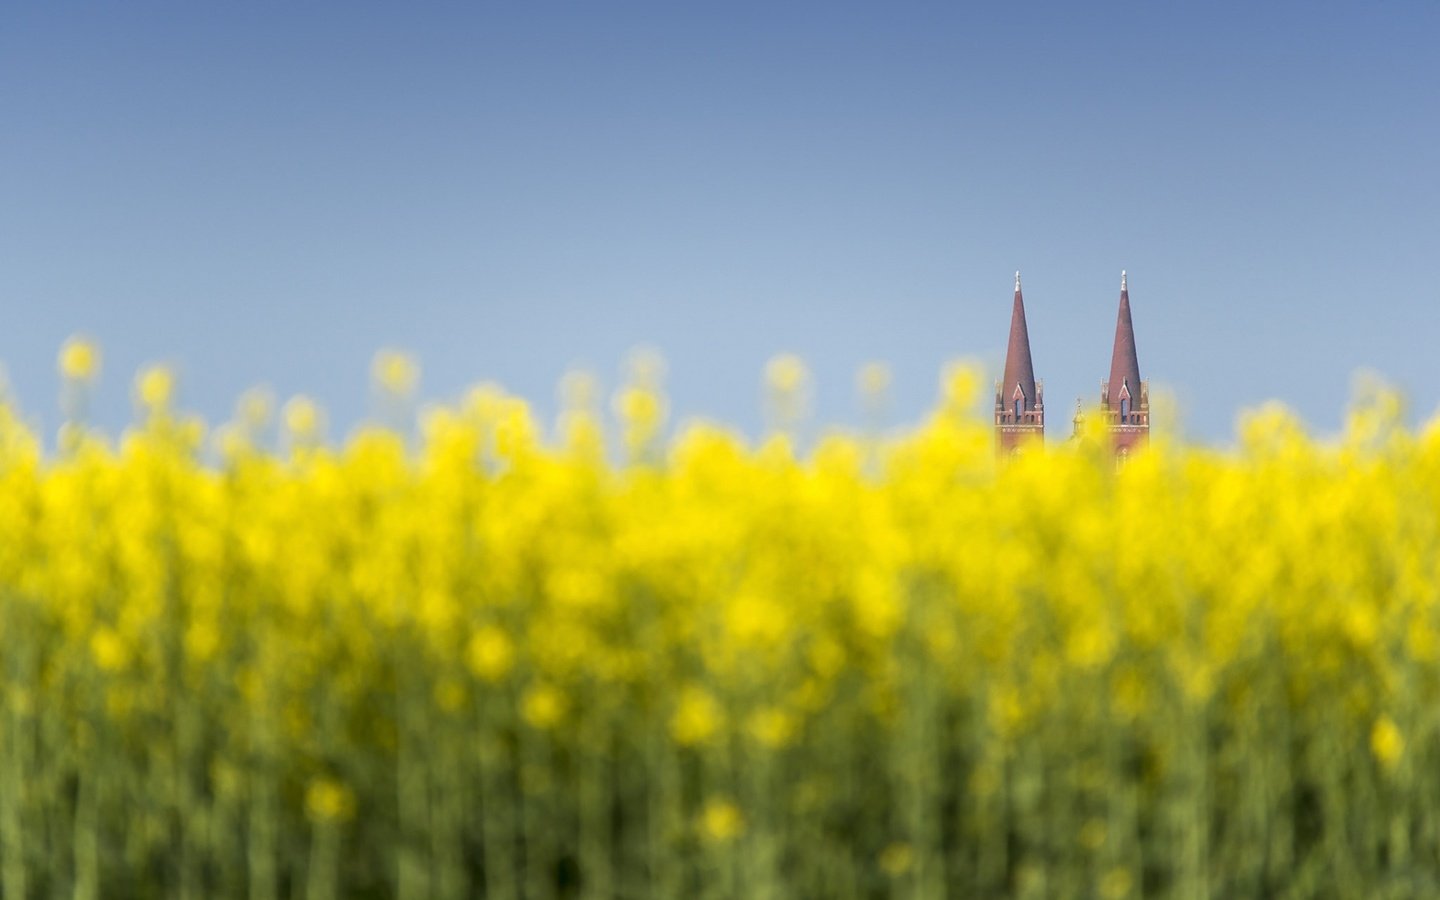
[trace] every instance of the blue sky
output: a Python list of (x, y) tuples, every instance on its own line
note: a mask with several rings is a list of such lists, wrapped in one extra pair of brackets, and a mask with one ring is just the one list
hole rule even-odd
[(560, 374), (582, 364), (613, 384), (628, 348), (652, 344), (667, 356), (675, 411), (759, 428), (761, 367), (777, 351), (799, 352), (815, 371), (819, 420), (857, 422), (853, 372), (870, 359), (892, 364), (896, 420), (914, 419), (932, 402), (944, 361), (972, 357), (998, 371), (1008, 323), (1013, 270), (1023, 270), (1036, 374), (1045, 379), (1052, 437), (1065, 435), (1076, 396), (1093, 400), (1108, 369), (1121, 268), (1128, 269), (1142, 374), (1178, 397), (1185, 431), (1204, 440), (1226, 441), (1238, 410), (1276, 397), (1323, 431), (1339, 426), (1356, 369), (1375, 368), (1406, 391), (1417, 419), (1440, 407), (1440, 6), (1431, 3), (585, 4), (150, 3), (8, 3), (0, 11), (0, 357), (27, 412), (49, 430), (56, 423), (54, 351), (70, 332), (92, 333), (107, 350), (99, 418), (115, 427), (129, 415), (128, 378), (143, 362), (170, 361), (182, 372), (184, 404), (216, 419), (252, 384), (316, 396), (342, 429), (366, 414), (368, 361), (379, 347), (401, 346), (421, 358), (426, 398), (448, 399), (480, 379), (496, 379), (550, 412)]

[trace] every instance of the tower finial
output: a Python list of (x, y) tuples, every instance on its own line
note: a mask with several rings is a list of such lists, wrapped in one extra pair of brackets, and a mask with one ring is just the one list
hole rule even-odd
[(1121, 290), (1124, 291), (1128, 290), (1127, 285), (1127, 274), (1125, 270), (1122, 270)]
[(1015, 273), (1015, 289), (1017, 292), (1021, 290), (1021, 281), (1020, 272), (1018, 269)]

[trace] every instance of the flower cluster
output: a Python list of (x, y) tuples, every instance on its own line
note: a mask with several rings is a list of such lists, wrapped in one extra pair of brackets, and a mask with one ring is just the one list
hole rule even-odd
[[(1001, 462), (976, 409), (977, 373), (954, 369), (931, 416), (904, 433), (828, 434), (803, 453), (784, 429), (754, 444), (716, 425), (687, 425), (666, 441), (660, 366), (643, 358), (605, 417), (592, 378), (567, 381), (567, 409), (551, 439), (523, 401), (487, 384), (409, 427), (419, 371), (404, 355), (384, 354), (374, 372), (387, 421), (330, 445), (313, 401), (289, 401), (276, 437), (267, 397), (247, 396), (235, 421), (211, 432), (176, 410), (174, 378), (153, 368), (137, 381), (140, 422), (115, 443), (74, 422), (50, 455), (9, 405), (0, 414), (0, 894), (492, 897), (870, 896), (1363, 896), (1428, 894), (1440, 888), (1440, 428), (1408, 431), (1383, 391), (1358, 406), (1340, 439), (1318, 442), (1279, 407), (1249, 415), (1232, 452), (1189, 446), (1162, 435), (1118, 469), (1101, 433)], [(809, 374), (787, 357), (768, 370), (777, 422), (796, 422)], [(71, 343), (60, 360), (77, 398), (100, 364), (93, 346)], [(873, 396), (888, 380), (878, 367), (860, 379)]]

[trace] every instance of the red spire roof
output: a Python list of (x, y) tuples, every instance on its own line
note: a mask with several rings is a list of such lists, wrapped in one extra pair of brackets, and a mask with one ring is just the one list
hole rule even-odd
[(1141, 384), (1126, 275), (1122, 270), (1122, 278), (1119, 309), (1108, 387), (1111, 409), (1117, 408), (1121, 396), (1122, 386), (1128, 384), (1132, 405), (1138, 403)]
[[(1017, 270), (1016, 276), (1012, 316), (1001, 391), (1001, 401), (1008, 408), (1013, 404), (1013, 396), (1017, 383), (1024, 395), (1024, 410), (1035, 410), (1037, 396), (1036, 383), (1031, 356), (1020, 282), (1020, 275)], [(1128, 306), (1125, 316), (1128, 324)]]

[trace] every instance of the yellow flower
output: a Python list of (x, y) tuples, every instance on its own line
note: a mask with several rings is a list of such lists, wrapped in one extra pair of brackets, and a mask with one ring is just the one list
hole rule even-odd
[(666, 363), (662, 354), (654, 348), (642, 346), (632, 349), (627, 355), (625, 366), (627, 377), (636, 385), (649, 389), (657, 389), (664, 379), (666, 370)]
[(274, 414), (274, 396), (265, 388), (252, 388), (242, 394), (237, 404), (236, 417), (239, 423), (252, 434), (261, 431), (269, 425)]
[(1118, 900), (1129, 895), (1134, 887), (1134, 876), (1128, 868), (1121, 866), (1116, 866), (1107, 871), (1101, 879), (1100, 886), (1100, 896), (1106, 900)]
[(525, 721), (537, 730), (547, 730), (556, 726), (565, 714), (567, 706), (566, 696), (553, 686), (541, 684), (531, 688), (524, 696), (521, 703), (521, 714)]
[(512, 669), (514, 654), (513, 641), (497, 626), (487, 625), (477, 629), (471, 637), (466, 646), (466, 662), (471, 671), (478, 677), (487, 682), (496, 682), (503, 678)]
[(1387, 715), (1382, 715), (1373, 725), (1370, 736), (1370, 747), (1376, 759), (1387, 769), (1394, 769), (1399, 763), (1404, 753), (1406, 743), (1403, 735), (1394, 721)]
[(980, 390), (980, 381), (977, 368), (971, 365), (951, 363), (947, 368), (942, 378), (942, 398), (945, 408), (953, 414), (962, 414), (971, 410), (979, 396)]
[(1090, 818), (1083, 826), (1078, 836), (1079, 842), (1085, 849), (1092, 851), (1098, 850), (1104, 845), (1108, 837), (1108, 830), (1105, 820), (1098, 818)]
[(222, 635), (215, 622), (208, 621), (193, 621), (186, 630), (184, 638), (184, 646), (187, 654), (191, 659), (202, 663), (208, 661), (214, 657), (221, 643)]
[(1066, 647), (1067, 660), (1077, 667), (1082, 669), (1098, 667), (1108, 662), (1112, 655), (1115, 639), (1113, 632), (1104, 623), (1092, 622), (1075, 629), (1070, 635)]
[(305, 791), (305, 811), (311, 821), (318, 823), (330, 823), (348, 821), (355, 815), (356, 801), (353, 792), (345, 785), (332, 779), (324, 778), (311, 779)]
[(914, 860), (914, 852), (910, 844), (903, 842), (895, 842), (888, 845), (882, 850), (878, 861), (881, 868), (886, 874), (892, 877), (901, 876), (912, 868)]
[(752, 714), (747, 723), (750, 734), (757, 742), (766, 747), (775, 748), (784, 746), (791, 742), (796, 730), (795, 716), (775, 707), (767, 707)]
[(559, 393), (564, 407), (573, 410), (586, 410), (594, 406), (599, 395), (598, 379), (593, 373), (583, 370), (573, 370), (565, 373), (560, 382)]
[(808, 369), (798, 356), (791, 354), (782, 354), (771, 359), (766, 365), (765, 378), (769, 387), (778, 393), (788, 395), (797, 393), (805, 388), (809, 379)]
[(58, 357), (58, 366), (61, 373), (65, 378), (82, 382), (92, 380), (98, 375), (101, 363), (101, 355), (98, 345), (88, 338), (77, 336), (70, 338), (63, 344)]
[(715, 797), (707, 801), (700, 816), (701, 834), (709, 841), (715, 843), (727, 843), (741, 834), (744, 829), (744, 819), (738, 807), (728, 799)]
[(873, 400), (882, 396), (890, 387), (892, 380), (892, 375), (888, 366), (879, 362), (871, 362), (862, 366), (856, 375), (856, 384), (862, 396), (868, 400)]
[(723, 715), (719, 705), (711, 694), (697, 686), (688, 686), (681, 691), (678, 705), (670, 723), (670, 730), (673, 737), (679, 744), (687, 746), (702, 743), (713, 737), (723, 725)]
[(149, 366), (142, 370), (137, 377), (135, 383), (136, 395), (144, 407), (152, 413), (162, 412), (168, 408), (173, 397), (175, 381), (172, 371), (165, 366)]
[(621, 390), (615, 397), (615, 411), (629, 426), (638, 429), (652, 429), (660, 420), (663, 408), (661, 398), (652, 390), (641, 387), (629, 387)]
[(322, 415), (318, 406), (308, 397), (301, 395), (293, 398), (286, 403), (283, 412), (286, 428), (295, 439), (308, 442), (317, 438), (322, 425)]
[(131, 656), (129, 646), (114, 628), (102, 627), (94, 632), (91, 638), (90, 647), (95, 663), (105, 672), (116, 672), (127, 666)]
[(420, 374), (419, 366), (412, 357), (396, 350), (382, 350), (376, 354), (372, 362), (371, 372), (374, 382), (388, 393), (401, 398), (410, 396), (418, 385)]
[(461, 709), (466, 699), (466, 694), (462, 684), (452, 679), (445, 679), (436, 684), (433, 691), (433, 696), (437, 707), (446, 712), (453, 713)]

